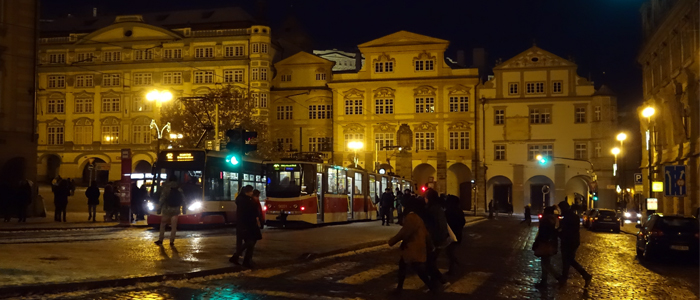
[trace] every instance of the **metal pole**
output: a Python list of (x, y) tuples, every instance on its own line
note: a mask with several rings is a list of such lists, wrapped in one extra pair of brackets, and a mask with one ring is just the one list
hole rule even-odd
[(219, 151), (220, 146), (219, 139), (218, 131), (219, 123), (219, 107), (218, 103), (216, 104), (215, 105), (215, 118), (214, 139), (215, 143), (214, 148), (215, 151)]

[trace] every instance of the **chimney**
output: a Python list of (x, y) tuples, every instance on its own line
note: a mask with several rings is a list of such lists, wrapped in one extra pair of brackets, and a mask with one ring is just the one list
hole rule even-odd
[(92, 16), (95, 17), (97, 16), (97, 8), (95, 7), (94, 6)]
[(465, 54), (466, 53), (462, 50), (458, 50), (457, 53), (457, 65), (461, 67), (466, 67)]
[(473, 51), (473, 66), (477, 68), (481, 69), (486, 67), (486, 58), (485, 49), (483, 48), (474, 48)]
[(362, 69), (363, 60), (362, 58), (362, 54), (358, 49), (355, 54), (355, 67), (358, 72)]

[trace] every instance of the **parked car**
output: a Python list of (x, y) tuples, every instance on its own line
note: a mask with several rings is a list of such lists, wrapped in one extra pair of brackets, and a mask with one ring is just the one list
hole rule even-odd
[(681, 255), (688, 255), (692, 258), (697, 260), (699, 253), (699, 241), (700, 224), (697, 218), (691, 217), (652, 214), (644, 224), (639, 224), (635, 227), (641, 229), (637, 235), (636, 248), (637, 256), (647, 258), (669, 257)]
[(593, 212), (594, 214), (595, 209), (591, 209), (587, 211), (585, 211), (582, 215), (582, 223), (584, 227), (588, 228), (590, 226), (590, 222)]
[(621, 232), (620, 231), (620, 218), (614, 210), (608, 209), (597, 208), (589, 217), (589, 230), (598, 230), (603, 229), (608, 230), (612, 230), (617, 233)]

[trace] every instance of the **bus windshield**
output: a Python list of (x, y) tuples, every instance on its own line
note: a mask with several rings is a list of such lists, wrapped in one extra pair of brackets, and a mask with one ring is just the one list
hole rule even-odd
[(268, 166), (267, 174), (268, 174), (267, 196), (270, 197), (286, 198), (297, 197), (301, 194), (302, 182), (302, 167), (298, 164), (272, 164)]

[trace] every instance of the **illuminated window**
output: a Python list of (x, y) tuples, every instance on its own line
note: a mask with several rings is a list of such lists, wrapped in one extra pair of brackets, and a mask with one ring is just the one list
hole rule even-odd
[(415, 112), (418, 113), (434, 113), (435, 111), (435, 98), (431, 97), (418, 97), (420, 98), (415, 98)]

